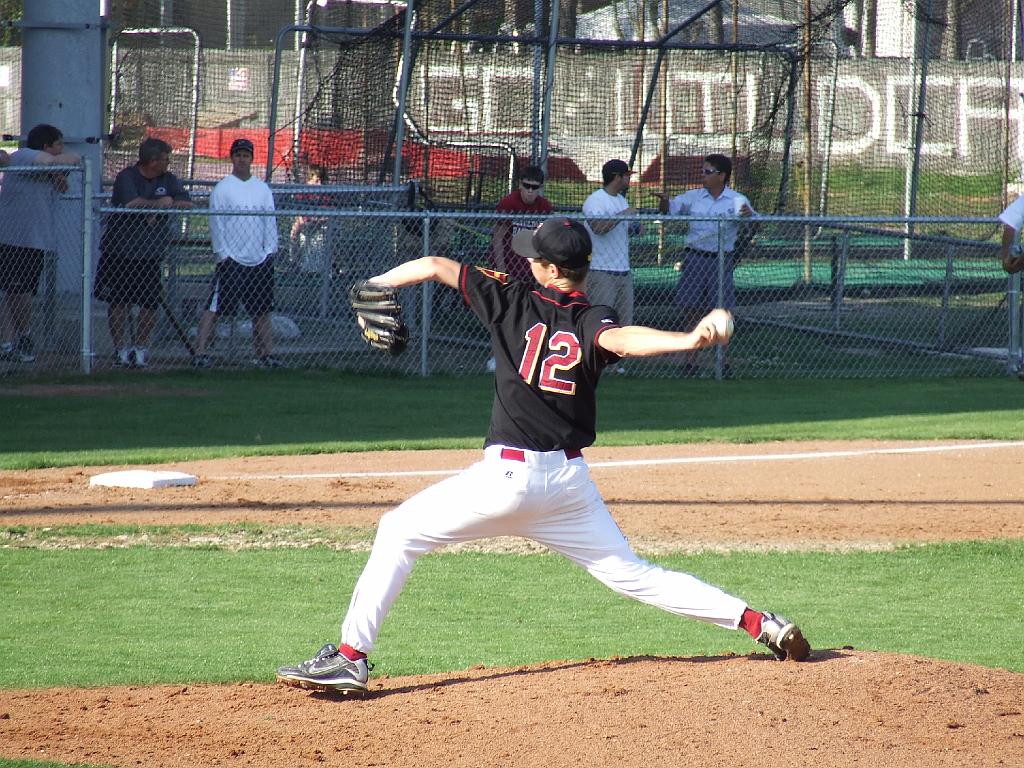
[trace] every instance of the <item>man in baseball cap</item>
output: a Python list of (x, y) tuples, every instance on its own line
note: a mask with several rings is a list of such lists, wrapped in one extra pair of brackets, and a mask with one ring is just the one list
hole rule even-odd
[[(639, 234), (640, 229), (631, 225), (630, 219), (639, 212), (626, 199), (630, 184), (632, 173), (627, 163), (620, 159), (610, 159), (602, 167), (602, 186), (589, 195), (582, 207), (586, 227), (592, 239), (593, 255), (588, 280), (588, 295), (593, 303), (613, 307), (624, 325), (632, 325), (634, 313), (634, 291), (629, 250), (629, 238), (631, 234)], [(613, 367), (615, 373), (626, 373), (623, 364)]]
[(513, 237), (512, 246), (514, 251), (525, 258), (532, 260), (542, 260), (566, 269), (577, 270), (589, 266), (592, 247), (591, 239), (585, 227), (580, 223), (567, 218), (557, 218), (545, 221), (533, 231), (523, 229)]
[(247, 151), (251, 154), (254, 154), (254, 145), (252, 141), (246, 138), (239, 138), (234, 140), (230, 148), (230, 155), (234, 155), (239, 151)]
[(583, 290), (592, 242), (585, 228), (570, 219), (556, 218), (513, 238), (513, 248), (528, 260), (535, 285), (492, 270), (442, 257), (422, 257), (400, 264), (369, 281), (398, 289), (433, 281), (456, 291), (487, 333), (496, 362), (493, 406), (482, 459), (465, 471), (411, 497), (383, 517), (365, 567), (354, 588), (338, 641), (325, 643), (311, 659), (277, 668), (277, 679), (285, 684), (358, 698), (369, 694), (369, 655), (376, 647), (380, 628), (418, 558), (440, 546), (496, 536), (518, 536), (531, 539), (570, 559), (616, 592), (677, 615), (745, 632), (781, 660), (804, 661), (811, 650), (799, 626), (777, 614), (753, 609), (745, 601), (691, 575), (649, 563), (633, 552), (592, 482), (582, 452), (596, 440), (596, 390), (603, 370), (626, 356), (646, 357), (725, 344), (729, 335), (710, 314), (688, 333), (622, 325), (613, 307), (591, 303)]
[(278, 249), (278, 231), (275, 216), (265, 214), (276, 210), (270, 186), (252, 174), (254, 143), (246, 137), (234, 140), (230, 148), (232, 172), (219, 181), (211, 193), (209, 207), (211, 211), (247, 211), (249, 215), (211, 215), (209, 221), (212, 246), (217, 258), (210, 295), (199, 325), (193, 367), (210, 368), (214, 361), (207, 353), (207, 347), (220, 315), (236, 316), (243, 307), (253, 320), (254, 367), (265, 369), (284, 367), (284, 362), (272, 355), (272, 313), (274, 309), (274, 255)]

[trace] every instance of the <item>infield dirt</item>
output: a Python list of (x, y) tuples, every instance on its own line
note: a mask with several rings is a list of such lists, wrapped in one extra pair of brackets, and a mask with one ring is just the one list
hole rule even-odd
[[(0, 691), (0, 756), (119, 766), (573, 766), (771, 765), (776, 766), (1015, 766), (1024, 764), (1024, 674), (849, 648), (816, 649), (808, 664), (778, 663), (764, 655), (557, 661), (524, 669), (474, 669), (448, 674), (371, 680), (372, 695), (364, 701), (346, 701), (276, 685), (252, 684)], [(716, 549), (879, 549), (916, 541), (1024, 538), (1024, 504), (1008, 478), (1018, 476), (1024, 452), (1020, 447), (964, 447), (932, 453), (883, 453), (922, 445), (859, 442), (597, 448), (586, 451), (595, 478), (623, 531), (640, 551)], [(90, 475), (119, 467), (9, 472), (0, 477), (0, 522), (5, 527), (93, 523), (173, 524), (248, 521), (288, 524), (373, 526), (383, 512), (440, 477), (436, 475), (330, 477), (335, 473), (452, 472), (479, 458), (477, 450), (260, 458), (158, 466), (199, 475), (199, 486), (152, 491), (89, 487)], [(602, 466), (606, 462), (701, 458), (716, 461)], [(319, 473), (323, 478), (280, 477)]]

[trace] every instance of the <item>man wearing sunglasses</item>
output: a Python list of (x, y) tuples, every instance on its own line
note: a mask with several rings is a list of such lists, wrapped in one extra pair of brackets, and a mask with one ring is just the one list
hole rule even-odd
[[(551, 204), (541, 193), (545, 178), (544, 172), (540, 167), (531, 165), (522, 169), (518, 187), (500, 200), (496, 208), (496, 212), (515, 214), (517, 218), (499, 220), (494, 227), (491, 244), (491, 263), (496, 271), (506, 273), (513, 279), (532, 282), (533, 278), (528, 261), (513, 250), (512, 239), (519, 231), (532, 231), (544, 217), (549, 216), (553, 209)], [(496, 364), (494, 357), (489, 357), (486, 366), (488, 372), (494, 373)], [(524, 218), (528, 215), (535, 215), (539, 218)]]
[[(550, 215), (553, 209), (551, 204), (541, 193), (545, 178), (543, 169), (530, 165), (521, 170), (518, 187), (500, 200), (496, 208), (496, 212), (515, 214), (518, 218), (497, 221), (493, 231), (491, 249), (492, 266), (498, 271), (506, 273), (513, 278), (523, 280), (532, 280), (529, 263), (512, 249), (512, 238), (520, 230), (532, 230), (539, 224), (541, 219)], [(537, 216), (537, 219), (524, 219), (520, 217), (528, 214)]]
[[(713, 308), (720, 306), (731, 311), (735, 304), (734, 272), (738, 243), (743, 246), (753, 235), (756, 225), (741, 227), (736, 217), (751, 217), (755, 213), (748, 198), (729, 187), (732, 168), (732, 161), (723, 154), (708, 154), (703, 160), (701, 171), (702, 186), (685, 192), (672, 198), (658, 193), (660, 213), (704, 218), (690, 220), (680, 279), (676, 291), (675, 301), (682, 309), (680, 323), (687, 328)], [(725, 260), (721, 300), (719, 296), (719, 234), (720, 226)], [(692, 359), (687, 366), (686, 374), (693, 375), (696, 371)]]

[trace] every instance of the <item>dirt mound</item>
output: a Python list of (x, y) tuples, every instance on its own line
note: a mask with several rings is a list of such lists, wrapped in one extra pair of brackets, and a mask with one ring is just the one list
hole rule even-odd
[(1018, 765), (1024, 742), (1024, 676), (1003, 671), (925, 659), (845, 650), (818, 651), (807, 664), (779, 663), (767, 656), (672, 658), (637, 657), (603, 661), (561, 662), (511, 669), (477, 669), (451, 674), (371, 680), (372, 695), (365, 700), (346, 700), (283, 686), (254, 684), (0, 691), (0, 753), (4, 756), (151, 768), (200, 765), (293, 766), (312, 765), (414, 767), (544, 766), (551, 768), (706, 765), (838, 766), (907, 766)]
[[(400, 678), (371, 678), (372, 696), (353, 702), (282, 686), (254, 684), (0, 691), (0, 756), (123, 766), (417, 766), (521, 766), (554, 768), (718, 766), (870, 766), (874, 768), (1020, 765), (1024, 749), (1024, 675), (948, 662), (845, 650), (816, 651), (807, 664), (779, 663), (766, 656), (595, 660)], [(909, 542), (1024, 537), (1018, 489), (1005, 481), (1020, 469), (1020, 445), (939, 448), (859, 442), (744, 446), (664, 446), (586, 451), (596, 480), (622, 529), (640, 549), (875, 548)], [(88, 487), (89, 474), (115, 467), (7, 473), (0, 480), (0, 523), (8, 527), (114, 523), (159, 524), (261, 522), (283, 525), (373, 527), (385, 510), (444, 475), (477, 460), (479, 451), (430, 451), (200, 462), (170, 467), (199, 475), (200, 485), (157, 492)], [(15, 537), (2, 546), (23, 546)]]

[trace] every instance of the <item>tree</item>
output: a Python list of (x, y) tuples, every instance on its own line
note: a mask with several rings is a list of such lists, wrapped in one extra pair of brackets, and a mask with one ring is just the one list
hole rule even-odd
[[(0, 0), (0, 19), (7, 21), (20, 21), (23, 17), (23, 5), (22, 0)], [(18, 28), (6, 25), (0, 29), (0, 45), (5, 46), (21, 46), (21, 32)]]

